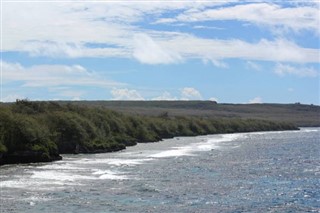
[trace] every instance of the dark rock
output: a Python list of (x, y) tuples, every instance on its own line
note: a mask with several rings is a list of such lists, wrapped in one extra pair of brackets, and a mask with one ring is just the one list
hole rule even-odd
[(0, 159), (0, 165), (7, 164), (26, 163), (46, 162), (49, 162), (58, 160), (62, 160), (62, 158), (61, 156), (57, 154), (49, 156), (46, 154), (42, 152), (36, 151), (16, 151), (16, 152), (8, 154), (9, 153), (1, 154)]

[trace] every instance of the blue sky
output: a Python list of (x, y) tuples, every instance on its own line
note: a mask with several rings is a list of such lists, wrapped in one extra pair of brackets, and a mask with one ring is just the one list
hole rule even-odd
[(25, 1), (3, 0), (1, 4), (1, 101), (8, 102), (24, 98), (32, 100), (216, 100), (221, 103), (291, 103), (320, 104), (319, 94), (320, 62), (320, 37), (319, 1), (150, 1), (45, 1)]

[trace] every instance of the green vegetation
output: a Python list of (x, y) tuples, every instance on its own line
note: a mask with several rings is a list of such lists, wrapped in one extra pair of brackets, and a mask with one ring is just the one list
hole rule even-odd
[(320, 126), (320, 106), (316, 105), (309, 105), (297, 103), (291, 104), (222, 104), (211, 101), (78, 101), (74, 102), (68, 101), (60, 101), (57, 103), (64, 104), (71, 103), (84, 106), (93, 107), (101, 107), (113, 110), (127, 114), (145, 115), (150, 116), (164, 114), (166, 111), (169, 116), (182, 116), (206, 118), (234, 118), (267, 120), (272, 121), (287, 122), (295, 124), (297, 126), (303, 127), (312, 126)]
[(162, 113), (157, 116), (132, 115), (124, 114), (106, 109), (102, 107), (87, 107), (76, 104), (59, 104), (56, 102), (32, 102), (25, 100), (18, 100), (16, 103), (8, 105), (0, 105), (0, 164), (13, 163), (23, 163), (30, 162), (49, 161), (61, 159), (59, 154), (66, 153), (92, 153), (118, 151), (123, 149), (127, 146), (134, 145), (138, 142), (153, 142), (158, 141), (164, 138), (169, 138), (177, 136), (190, 136), (210, 134), (240, 132), (282, 130), (298, 129), (293, 125), (284, 123), (250, 119), (242, 119), (238, 118), (230, 119), (212, 119), (196, 117), (169, 116), (169, 113)]

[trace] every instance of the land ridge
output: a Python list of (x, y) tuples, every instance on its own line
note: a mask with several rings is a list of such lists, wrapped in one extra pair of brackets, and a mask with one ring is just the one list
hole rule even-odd
[(136, 115), (157, 116), (166, 113), (170, 116), (188, 116), (206, 118), (231, 118), (254, 119), (259, 119), (271, 121), (286, 122), (292, 123), (301, 127), (320, 127), (320, 106), (316, 105), (310, 105), (297, 103), (289, 104), (270, 103), (254, 104), (241, 104), (219, 103), (212, 101), (134, 101), (115, 101), (57, 101), (57, 103), (64, 104), (72, 103), (83, 106), (96, 107), (101, 107), (127, 114)]

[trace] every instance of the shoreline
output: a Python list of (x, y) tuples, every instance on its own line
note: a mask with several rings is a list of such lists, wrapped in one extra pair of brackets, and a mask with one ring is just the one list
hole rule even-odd
[(122, 150), (128, 146), (132, 146), (138, 143), (144, 143), (157, 142), (163, 139), (171, 138), (181, 136), (191, 136), (245, 132), (292, 130), (300, 129), (291, 123), (254, 119), (244, 119), (235, 117), (225, 118), (216, 118), (185, 116), (170, 116), (167, 112), (152, 116), (136, 115), (130, 115), (98, 107), (89, 107), (73, 104), (67, 104), (63, 105), (55, 102), (34, 102), (26, 100), (17, 100), (14, 104), (3, 106), (0, 105), (0, 165), (11, 163), (48, 162), (61, 159), (60, 154), (95, 153), (104, 153)]
[[(43, 158), (45, 159), (38, 158), (37, 154), (35, 155), (30, 154), (28, 159), (28, 155), (21, 155), (11, 156), (9, 160), (8, 161), (3, 163), (3, 157), (0, 153), (0, 166), (11, 165), (27, 164), (32, 163), (40, 163), (53, 162), (63, 160), (63, 154), (73, 154), (71, 155), (84, 154), (86, 155), (95, 154), (110, 153), (115, 152), (119, 152), (126, 149), (127, 146), (122, 149), (114, 150), (110, 150), (106, 151), (102, 150), (95, 150), (91, 152), (68, 153), (60, 153), (56, 156), (52, 156), (52, 158), (51, 159)], [(160, 143), (162, 140), (183, 137), (194, 137), (201, 136), (227, 134), (247, 133), (272, 132), (276, 132), (295, 131), (299, 131), (303, 128), (307, 128), (306, 127), (297, 127), (297, 129), (279, 130), (252, 131), (236, 132), (219, 133), (213, 134), (206, 134), (189, 136), (179, 135), (173, 137), (163, 138), (159, 140), (155, 141), (143, 142), (138, 142), (134, 144), (128, 146), (135, 146), (141, 143)], [(13, 158), (16, 157), (16, 160)]]

